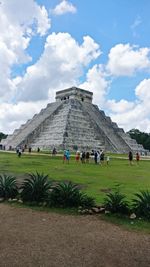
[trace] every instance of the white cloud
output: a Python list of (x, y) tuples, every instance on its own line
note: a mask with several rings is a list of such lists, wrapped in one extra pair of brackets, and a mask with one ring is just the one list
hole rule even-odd
[(125, 112), (121, 113), (113, 113), (113, 110), (109, 113), (113, 121), (118, 122), (116, 123), (126, 131), (130, 130), (131, 129), (136, 128), (142, 131), (149, 132), (150, 132), (150, 110), (146, 108), (148, 108), (148, 106), (146, 107), (144, 107), (143, 103), (139, 103), (141, 104), (136, 104), (133, 109), (126, 110)]
[(150, 132), (150, 107), (149, 103), (150, 99), (150, 89), (149, 91), (150, 85), (150, 79), (145, 80), (141, 81), (137, 87), (135, 89), (135, 94), (138, 98), (133, 102), (128, 101), (124, 100), (118, 101), (118, 102), (114, 100), (108, 101), (107, 106), (109, 109), (110, 114), (112, 119), (119, 124), (119, 126), (124, 128), (126, 131), (131, 129), (133, 128), (137, 128), (141, 130), (141, 131)]
[(100, 65), (95, 65), (90, 69), (88, 71), (86, 77), (86, 82), (83, 83), (78, 86), (84, 89), (89, 90), (93, 92), (93, 102), (101, 107), (102, 109), (105, 105), (105, 98), (108, 90), (109, 84), (109, 82), (107, 81), (105, 73), (102, 66)]
[(138, 15), (135, 19), (132, 25), (131, 24), (131, 29), (133, 33), (134, 38), (135, 37), (138, 37), (137, 28), (142, 22), (141, 17)]
[(45, 48), (43, 53), (38, 61), (33, 65), (27, 68), (26, 74), (22, 79), (18, 85), (17, 96), (18, 101), (35, 101), (43, 99), (47, 99), (50, 94), (51, 96), (53, 90), (60, 89), (71, 86), (77, 84), (79, 77), (82, 75), (84, 67), (88, 65), (91, 61), (97, 58), (101, 53), (98, 45), (88, 36), (83, 37), (83, 43), (80, 45), (72, 38), (70, 34), (66, 33), (53, 33), (48, 36), (45, 44)]
[(140, 83), (136, 88), (135, 91), (136, 96), (142, 101), (145, 103), (146, 101), (146, 103), (150, 101), (150, 79), (145, 79), (141, 82)]
[(120, 76), (129, 76), (133, 75), (136, 71), (141, 70), (148, 69), (150, 66), (150, 49), (146, 47), (144, 48), (139, 48), (135, 46), (131, 46), (130, 44), (118, 44), (112, 48), (111, 49), (109, 55), (108, 54), (109, 60), (107, 66), (107, 68), (111, 75)]
[(33, 115), (40, 112), (41, 108), (45, 107), (47, 103), (44, 101), (40, 101), (38, 102), (27, 102), (29, 103), (24, 102), (20, 102), (16, 104), (10, 103), (6, 103), (0, 104), (0, 131), (8, 134), (13, 132), (13, 130), (18, 128), (29, 119), (30, 119), (34, 116)]
[(107, 103), (107, 108), (113, 111), (113, 112), (121, 114), (131, 110), (134, 108), (135, 104), (134, 102), (130, 102), (126, 100), (123, 99), (119, 101), (118, 102), (114, 100), (108, 100)]
[(64, 0), (59, 4), (52, 10), (53, 14), (58, 15), (62, 15), (66, 13), (76, 13), (77, 9), (76, 8), (71, 2)]
[(20, 26), (19, 27), (24, 34), (30, 29), (33, 29), (30, 32), (34, 33), (34, 31), (40, 34), (40, 35), (44, 35), (50, 27), (50, 20), (48, 17), (48, 13), (44, 6), (40, 6), (33, 0), (12, 0), (14, 1), (7, 0), (3, 1), (1, 1), (1, 10), (2, 14), (5, 14), (8, 24), (12, 25), (12, 27), (16, 26)]
[(27, 54), (26, 50), (28, 47), (31, 39), (34, 34), (44, 35), (50, 27), (50, 22), (47, 11), (46, 11), (45, 7), (40, 7), (35, 1), (31, 0), (15, 0), (11, 1), (7, 0), (3, 1), (1, 0), (0, 11), (0, 69), (2, 70), (1, 74), (0, 85), (0, 91), (1, 97), (0, 101), (4, 101), (11, 97), (13, 91), (15, 87), (11, 78), (11, 73), (12, 67), (15, 63), (15, 65), (29, 62), (32, 58)]

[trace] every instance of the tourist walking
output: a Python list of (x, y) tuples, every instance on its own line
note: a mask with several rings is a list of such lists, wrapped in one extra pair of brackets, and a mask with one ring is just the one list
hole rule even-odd
[(87, 150), (85, 157), (86, 157), (86, 163), (89, 163), (90, 154)]
[(109, 165), (110, 157), (108, 156), (107, 155), (106, 160), (107, 165)]
[(63, 164), (66, 160), (66, 150), (64, 150), (63, 157)]
[(102, 165), (104, 163), (104, 159), (105, 155), (103, 151), (102, 151), (100, 155), (100, 161)]
[(66, 160), (68, 164), (70, 160), (70, 153), (69, 149), (67, 150), (66, 151)]
[(80, 152), (78, 150), (76, 153), (75, 160), (76, 158), (76, 162), (79, 162), (80, 156)]
[(131, 165), (132, 165), (133, 159), (133, 154), (130, 150), (128, 155), (129, 163)]
[(85, 160), (86, 156), (85, 151), (82, 152), (81, 161), (83, 163), (85, 163)]
[(97, 160), (98, 156), (97, 150), (96, 152), (95, 150), (94, 157), (95, 164), (97, 164)]
[(22, 154), (22, 149), (20, 147), (18, 150), (18, 157), (20, 158)]
[(140, 156), (138, 152), (136, 154), (136, 160), (138, 166), (139, 164)]
[(52, 156), (55, 156), (57, 153), (57, 151), (55, 147), (54, 147), (52, 151)]

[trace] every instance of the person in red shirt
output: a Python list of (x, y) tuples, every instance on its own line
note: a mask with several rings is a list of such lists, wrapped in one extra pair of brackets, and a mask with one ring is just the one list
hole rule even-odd
[(137, 164), (139, 164), (140, 156), (138, 152), (136, 154), (136, 160)]

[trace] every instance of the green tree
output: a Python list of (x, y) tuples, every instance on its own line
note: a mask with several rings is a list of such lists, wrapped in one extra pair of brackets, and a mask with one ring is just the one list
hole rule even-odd
[(149, 133), (141, 132), (137, 129), (131, 129), (131, 130), (127, 132), (130, 136), (131, 138), (136, 140), (138, 144), (142, 144), (144, 148), (150, 150), (150, 135)]
[(7, 135), (1, 132), (0, 133), (0, 142), (3, 138), (4, 140), (7, 136)]

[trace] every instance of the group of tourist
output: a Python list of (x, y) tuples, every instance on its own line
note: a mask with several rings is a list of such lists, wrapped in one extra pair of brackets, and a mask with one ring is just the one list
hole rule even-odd
[[(133, 163), (133, 152), (131, 151), (130, 150), (128, 155), (129, 163), (131, 166)], [(139, 164), (140, 156), (139, 152), (137, 152), (135, 156), (136, 163)]]
[[(16, 147), (16, 152), (19, 158), (20, 158), (23, 152), (27, 150), (27, 147)], [(32, 149), (30, 146), (28, 149), (29, 154), (30, 152), (31, 154)], [(40, 151), (39, 149), (38, 153)]]
[[(76, 162), (79, 162), (80, 159), (81, 163), (89, 163), (90, 161), (94, 161), (96, 165), (97, 164), (103, 164), (105, 159), (105, 156), (104, 151), (100, 150), (101, 151), (93, 150), (91, 152), (87, 151), (86, 152), (84, 151), (80, 151), (82, 152), (78, 151), (76, 153), (76, 157), (75, 155)], [(107, 156), (106, 159), (107, 164), (109, 164), (109, 160), (110, 160), (109, 156)]]
[[(103, 150), (92, 150), (91, 152), (87, 151), (81, 151), (80, 153), (79, 149), (76, 153), (75, 158), (76, 162), (80, 162), (79, 161), (84, 164), (84, 163), (95, 162), (95, 164), (103, 164), (105, 161), (108, 166), (110, 159), (110, 158), (107, 154), (106, 158)], [(69, 163), (70, 159), (70, 153), (69, 149), (65, 149), (63, 155), (63, 163)], [(16, 152), (19, 158), (20, 158), (25, 149), (24, 147), (17, 147), (16, 150)], [(134, 159), (133, 152), (131, 151), (129, 151), (128, 156), (129, 164), (132, 165), (133, 165), (133, 157)], [(140, 159), (140, 154), (138, 151), (135, 156), (135, 159), (138, 166)], [(55, 147), (54, 147), (52, 151), (52, 156), (55, 156), (57, 153), (57, 151)], [(30, 146), (29, 146), (28, 151), (30, 154), (32, 150)], [(38, 146), (37, 151), (38, 152), (40, 152), (40, 148)], [(27, 147), (26, 148), (27, 150)]]

